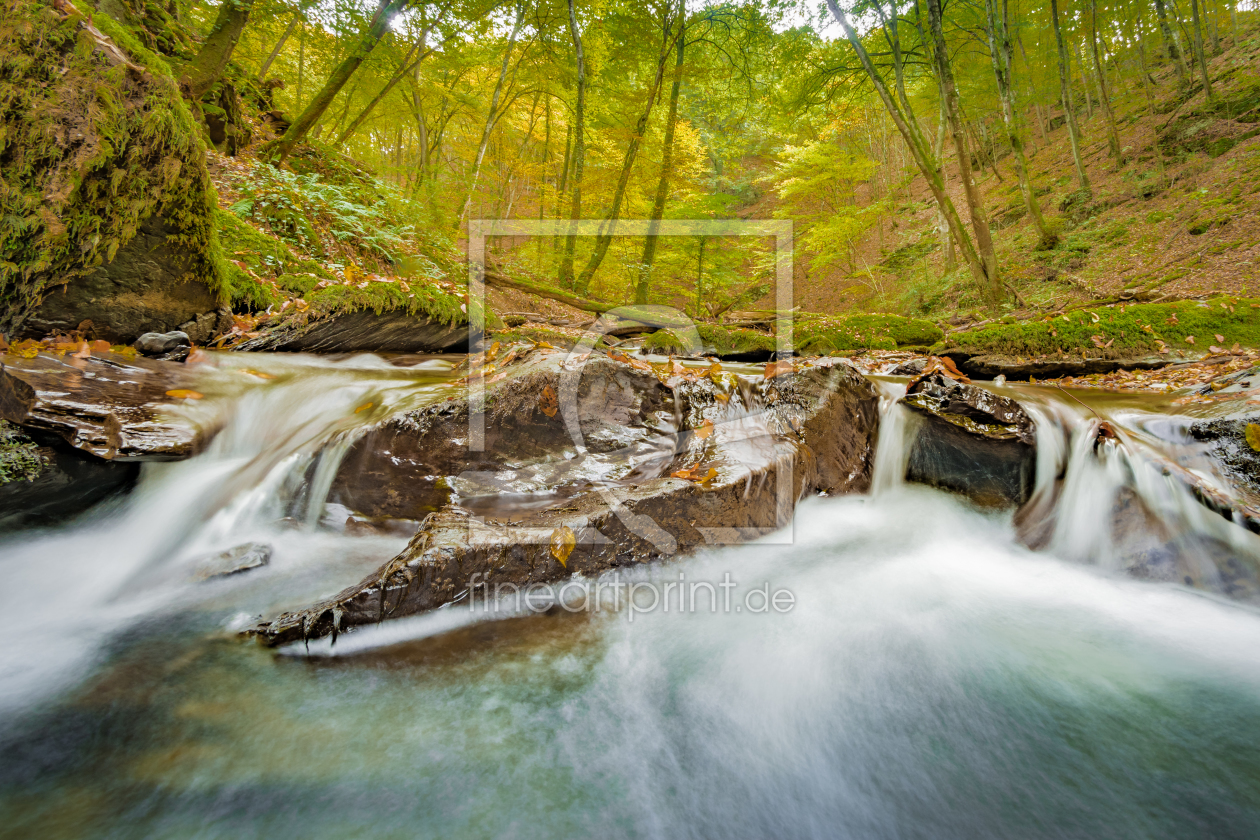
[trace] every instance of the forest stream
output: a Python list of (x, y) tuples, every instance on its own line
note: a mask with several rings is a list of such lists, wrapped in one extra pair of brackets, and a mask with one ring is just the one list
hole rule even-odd
[[(552, 837), (1244, 838), (1260, 834), (1260, 616), (1249, 599), (1220, 595), (1222, 581), (1260, 559), (1260, 538), (1204, 506), (1156, 466), (1159, 456), (1215, 481), (1184, 429), (1190, 410), (1161, 395), (1118, 396), (1021, 384), (984, 386), (1019, 401), (1037, 421), (1037, 477), (1027, 509), (1053, 510), (1038, 524), (902, 478), (921, 421), (892, 400), (905, 391), (906, 377), (875, 377), (883, 406), (870, 493), (803, 499), (788, 529), (747, 545), (710, 548), (629, 570), (634, 582), (734, 581), (730, 603), (704, 601), (695, 609), (636, 609), (587, 597), (598, 579), (581, 580), (586, 608), (484, 610), (464, 602), (343, 633), (267, 648), (239, 636), (258, 619), (323, 598), (402, 552), (415, 526), (356, 530), (352, 514), (329, 497), (339, 460), (363, 429), (395, 414), (444, 401), (453, 389), (452, 362), (438, 358), (325, 357), (220, 353), (196, 375), (201, 398), (176, 409), (219, 432), (201, 453), (176, 463), (147, 463), (133, 492), (64, 525), (7, 534), (0, 543), (0, 597), (10, 636), (1, 648), (0, 835), (11, 837)], [(1141, 580), (1125, 573), (1111, 505), (1120, 491), (1137, 498), (1168, 531), (1190, 582)], [(273, 546), (269, 564), (203, 580), (200, 558), (253, 540)], [(1027, 549), (1027, 528), (1039, 527), (1041, 551)], [(790, 591), (789, 606), (752, 596)], [(729, 366), (739, 377), (759, 378), (759, 368)]]

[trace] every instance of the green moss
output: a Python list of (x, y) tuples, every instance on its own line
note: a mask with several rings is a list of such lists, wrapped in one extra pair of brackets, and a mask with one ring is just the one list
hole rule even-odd
[[(239, 310), (260, 310), (279, 303), (288, 295), (305, 296), (322, 280), (334, 280), (334, 276), (319, 263), (296, 254), (290, 246), (224, 210), (216, 210), (215, 217), (223, 247), (229, 262), (228, 269), (233, 307)], [(249, 270), (242, 269), (235, 263), (245, 263)]]
[(225, 302), (228, 297), (228, 273), (218, 247), (212, 213), (218, 201), (206, 169), (200, 132), (165, 61), (145, 47), (123, 27), (102, 14), (93, 23), (143, 69), (135, 71), (108, 58), (75, 14), (65, 19), (40, 0), (14, 0), (0, 12), (0, 303), (0, 331), (13, 330), (32, 312), (52, 285), (70, 282), (113, 259), (149, 218), (162, 218), (169, 243), (186, 255), (184, 278), (203, 281)]
[(0, 486), (14, 481), (33, 480), (41, 475), (47, 464), (38, 444), (25, 435), (20, 427), (6, 421), (0, 420)]
[[(505, 346), (514, 342), (524, 341), (535, 342), (546, 342), (557, 348), (570, 349), (578, 342), (578, 334), (576, 330), (568, 332), (537, 325), (503, 329), (493, 329), (492, 340), (500, 343)], [(595, 346), (604, 346), (602, 340)]]
[(927, 348), (944, 337), (943, 331), (930, 321), (887, 314), (870, 314), (828, 318), (802, 318), (795, 322), (795, 342), (799, 352), (811, 355), (848, 352), (865, 349)]
[[(1204, 352), (1214, 343), (1227, 348), (1237, 343), (1244, 347), (1260, 347), (1260, 300), (1219, 297), (1202, 303), (1193, 301), (1159, 304), (1114, 305), (1083, 309), (1048, 319), (1011, 324), (997, 324), (951, 336), (949, 342), (933, 349), (958, 349), (977, 354), (997, 354), (1027, 357), (1060, 353), (1075, 354), (1085, 351), (1092, 355), (1115, 358), (1156, 354), (1161, 340), (1171, 349)], [(1093, 336), (1097, 336), (1104, 347), (1098, 347)], [(1188, 335), (1195, 339), (1193, 343), (1186, 341)], [(1218, 334), (1224, 337), (1220, 342), (1214, 337)]]

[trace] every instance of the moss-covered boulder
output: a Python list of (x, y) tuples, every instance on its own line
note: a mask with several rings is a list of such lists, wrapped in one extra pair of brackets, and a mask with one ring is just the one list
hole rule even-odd
[(124, 343), (145, 332), (175, 329), (219, 308), (227, 300), (225, 274), (213, 227), (214, 197), (199, 132), (166, 63), (105, 14), (90, 21), (66, 5), (59, 9), (37, 0), (14, 0), (0, 9), (0, 304), (0, 333), (31, 335), (72, 328), (89, 319), (98, 337)]

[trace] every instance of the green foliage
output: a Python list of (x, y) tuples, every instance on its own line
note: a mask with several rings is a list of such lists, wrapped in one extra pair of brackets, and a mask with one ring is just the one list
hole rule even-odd
[[(1067, 314), (1037, 321), (993, 325), (951, 336), (948, 345), (941, 345), (936, 349), (958, 349), (977, 354), (1000, 354), (1027, 357), (1064, 353), (1116, 358), (1157, 353), (1160, 340), (1170, 349), (1206, 352), (1214, 343), (1229, 349), (1235, 342), (1244, 347), (1260, 347), (1260, 300), (1219, 297), (1205, 302), (1187, 301), (1160, 304), (1112, 305), (1080, 309)], [(1215, 336), (1219, 334), (1224, 338), (1218, 342)]]
[[(706, 350), (723, 357), (735, 355), (771, 353), (776, 349), (775, 336), (749, 329), (724, 327), (708, 324), (697, 324), (697, 330)], [(685, 352), (683, 343), (672, 331), (663, 329), (653, 333), (646, 337), (644, 345), (647, 351), (664, 355), (679, 354)]]
[(47, 464), (38, 444), (25, 435), (21, 428), (7, 421), (0, 420), (0, 485), (23, 480), (33, 480), (41, 475)]
[(429, 318), (447, 325), (465, 322), (467, 317), (461, 307), (464, 303), (462, 296), (453, 290), (434, 285), (417, 282), (410, 285), (410, 293), (397, 281), (386, 282), (368, 282), (363, 288), (353, 285), (331, 285), (314, 291), (306, 297), (311, 317), (323, 317), (360, 311), (370, 311), (380, 314), (387, 312), (405, 311), (409, 314)]
[(0, 329), (11, 329), (31, 313), (51, 285), (70, 282), (114, 258), (150, 217), (163, 218), (169, 242), (186, 255), (186, 278), (204, 281), (222, 298), (227, 298), (227, 276), (217, 245), (212, 215), (217, 200), (206, 170), (200, 133), (165, 62), (108, 17), (99, 15), (94, 23), (145, 70), (137, 72), (112, 59), (75, 14), (64, 19), (41, 0), (17, 0), (6, 5), (0, 19), (0, 143), (3, 149), (0, 177), (0, 299), (4, 304)]
[(288, 295), (303, 295), (311, 291), (319, 281), (334, 279), (334, 275), (316, 261), (300, 256), (287, 244), (261, 231), (226, 211), (216, 210), (215, 216), (228, 265), (232, 304), (236, 309), (259, 310), (278, 304)]

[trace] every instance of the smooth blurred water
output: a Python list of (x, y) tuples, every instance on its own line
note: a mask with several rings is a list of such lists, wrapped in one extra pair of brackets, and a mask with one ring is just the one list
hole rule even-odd
[[(416, 837), (1241, 838), (1260, 836), (1260, 618), (1254, 610), (1179, 587), (1143, 582), (1025, 550), (1014, 541), (1009, 516), (979, 512), (946, 493), (893, 483), (879, 496), (806, 500), (796, 515), (793, 544), (732, 547), (641, 572), (660, 581), (734, 579), (743, 591), (766, 584), (796, 595), (789, 612), (565, 613), (470, 623), (450, 609), (413, 623), (376, 645), (348, 645), (338, 657), (287, 655), (238, 641), (229, 630), (247, 616), (313, 596), (393, 555), (401, 540), (349, 537), (323, 528), (289, 531), (271, 568), (192, 587), (159, 560), (179, 507), (169, 479), (108, 520), (0, 547), (6, 610), (19, 609), (2, 663), (49, 663), (24, 692), (6, 686), (0, 745), (0, 835), (7, 837), (268, 838)], [(170, 583), (145, 597), (103, 598), (101, 583), (125, 562), (166, 569)], [(155, 528), (152, 546), (123, 551), (116, 536), (131, 516)], [(245, 474), (218, 456), (194, 495)], [(234, 505), (227, 501), (200, 517), (192, 541)], [(73, 658), (48, 653), (77, 639)]]

